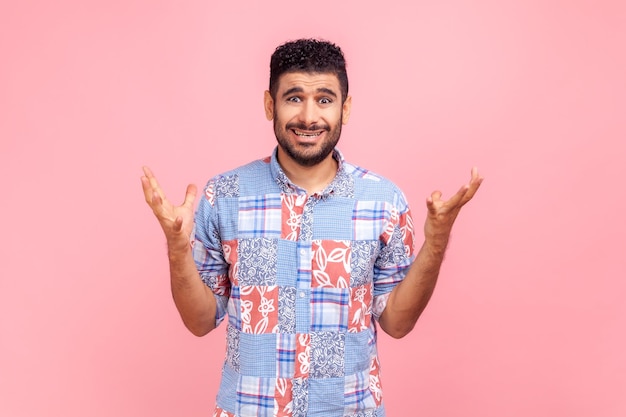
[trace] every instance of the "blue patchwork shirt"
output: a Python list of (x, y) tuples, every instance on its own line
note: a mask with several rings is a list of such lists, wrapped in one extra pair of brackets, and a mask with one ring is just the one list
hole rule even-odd
[(346, 162), (338, 150), (333, 151), (339, 167), (336, 177), (322, 192), (310, 195), (288, 179), (278, 163), (275, 150), (271, 157), (255, 161), (211, 179), (207, 184), (197, 209), (192, 243), (193, 253), (201, 278), (212, 289), (217, 301), (216, 323), (227, 322), (227, 349), (214, 415), (218, 417), (278, 416), (301, 417), (385, 417), (376, 342), (376, 320), (384, 310), (389, 293), (405, 276), (414, 258), (414, 228), (406, 198), (398, 187), (385, 178)]

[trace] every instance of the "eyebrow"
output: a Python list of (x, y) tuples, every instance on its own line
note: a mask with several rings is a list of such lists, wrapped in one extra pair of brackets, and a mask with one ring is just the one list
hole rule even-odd
[[(301, 93), (304, 91), (302, 87), (295, 86), (285, 91), (282, 95), (283, 98), (295, 93)], [(329, 95), (333, 97), (333, 98), (337, 98), (337, 94), (331, 89), (323, 87), (316, 89), (317, 94), (318, 93), (324, 93)]]

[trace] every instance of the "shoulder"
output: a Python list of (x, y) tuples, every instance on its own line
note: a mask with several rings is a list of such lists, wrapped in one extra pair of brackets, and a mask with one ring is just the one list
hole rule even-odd
[(209, 182), (213, 181), (214, 182), (224, 178), (245, 175), (253, 174), (257, 174), (270, 169), (270, 157), (265, 157), (252, 161), (229, 170), (218, 174), (213, 177), (209, 179)]
[(223, 197), (238, 197), (250, 194), (251, 192), (256, 193), (260, 190), (266, 190), (275, 184), (271, 167), (271, 157), (265, 157), (247, 163), (238, 167), (232, 169), (218, 174), (209, 179), (204, 187), (205, 196), (210, 200)]
[(212, 184), (228, 183), (236, 179), (258, 176), (270, 172), (270, 162), (269, 158), (261, 158), (221, 173), (214, 176), (208, 180), (207, 185)]
[(388, 178), (376, 172), (370, 170), (361, 166), (344, 161), (343, 166), (344, 172), (354, 180), (354, 186), (357, 199), (367, 199), (371, 198), (389, 200), (393, 202), (398, 202), (398, 200), (406, 200), (403, 192), (397, 184)]

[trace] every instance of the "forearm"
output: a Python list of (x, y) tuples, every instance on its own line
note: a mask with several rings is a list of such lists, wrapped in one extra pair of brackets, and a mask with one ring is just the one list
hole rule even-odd
[(170, 268), (171, 288), (172, 294), (175, 304), (186, 327), (196, 336), (202, 336), (208, 333), (215, 328), (216, 301), (214, 296), (209, 287), (204, 283), (200, 277), (194, 261), (191, 251), (188, 246), (184, 249), (169, 249), (168, 253)]
[(412, 330), (421, 314), (426, 307), (434, 291), (445, 252), (445, 244), (432, 245), (426, 240), (419, 251), (404, 280), (395, 287), (389, 296), (386, 307), (379, 320), (382, 329), (394, 338), (400, 338), (406, 335)]
[(446, 201), (441, 200), (441, 191), (434, 191), (426, 202), (428, 212), (424, 227), (425, 241), (417, 255), (404, 280), (394, 288), (390, 294), (386, 307), (380, 317), (379, 322), (384, 331), (394, 337), (402, 337), (410, 332), (428, 303), (434, 290), (454, 222), (461, 208), (473, 197), (483, 180), (474, 166), (470, 182), (462, 187), (453, 197)]

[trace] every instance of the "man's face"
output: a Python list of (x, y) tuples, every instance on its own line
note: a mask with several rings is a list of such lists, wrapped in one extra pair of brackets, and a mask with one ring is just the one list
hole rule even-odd
[(317, 73), (293, 72), (283, 74), (279, 79), (275, 100), (266, 90), (265, 97), (265, 109), (268, 120), (273, 120), (275, 134), (279, 145), (279, 158), (287, 158), (301, 166), (309, 167), (314, 166), (329, 158), (340, 137), (342, 125), (346, 123), (349, 117), (351, 104), (350, 96), (342, 103), (341, 91), (339, 81), (336, 75), (328, 73)]

